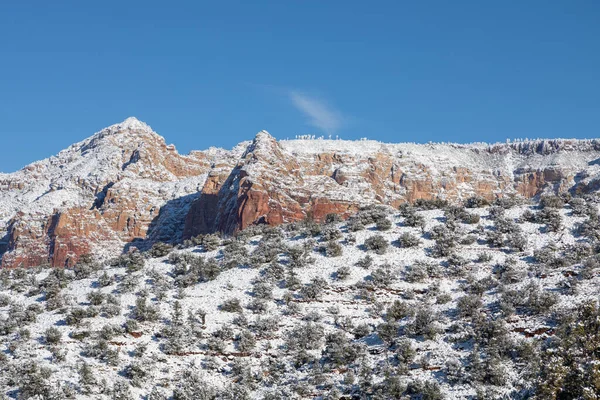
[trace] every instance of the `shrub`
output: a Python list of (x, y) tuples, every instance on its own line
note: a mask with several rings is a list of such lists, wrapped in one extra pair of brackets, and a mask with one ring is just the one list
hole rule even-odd
[(478, 311), (482, 308), (483, 304), (480, 296), (472, 294), (468, 295), (462, 297), (458, 299), (457, 304), (457, 308), (458, 312), (461, 317), (473, 317), (477, 315)]
[(362, 353), (361, 348), (359, 345), (350, 341), (343, 332), (339, 331), (334, 331), (336, 332), (330, 333), (326, 336), (325, 347), (323, 351), (323, 357), (329, 362), (336, 366), (344, 365), (349, 365), (354, 362)]
[(400, 236), (399, 241), (400, 247), (406, 248), (415, 247), (419, 246), (421, 244), (421, 240), (418, 237), (407, 232), (405, 232)]
[(541, 196), (540, 202), (540, 206), (544, 209), (549, 208), (554, 208), (558, 209), (563, 207), (565, 202), (564, 201), (561, 197), (553, 195), (543, 195), (545, 196)]
[(160, 317), (160, 311), (158, 307), (152, 304), (148, 301), (146, 297), (139, 297), (136, 301), (135, 306), (132, 312), (132, 317), (136, 320), (140, 322), (150, 322), (157, 321)]
[(324, 330), (322, 325), (311, 322), (306, 322), (298, 325), (287, 334), (285, 343), (287, 348), (290, 350), (314, 350), (320, 347), (324, 334)]
[(62, 333), (58, 328), (54, 327), (50, 327), (46, 329), (45, 334), (45, 340), (47, 344), (54, 345), (60, 343), (62, 337)]
[(392, 222), (387, 218), (381, 218), (383, 219), (379, 219), (376, 224), (376, 228), (380, 231), (385, 231), (390, 230), (392, 226)]
[(145, 264), (145, 258), (137, 249), (126, 254), (120, 256), (110, 261), (110, 266), (117, 267), (126, 268), (128, 272), (134, 272), (142, 270)]
[(356, 266), (366, 269), (369, 269), (373, 264), (373, 259), (370, 255), (366, 255), (364, 258), (360, 259), (356, 262)]
[(200, 243), (205, 251), (207, 251), (207, 252), (216, 250), (221, 244), (221, 239), (218, 235), (214, 234), (210, 234), (202, 236)]
[(158, 258), (166, 256), (173, 250), (173, 246), (169, 244), (161, 242), (157, 242), (155, 243), (154, 243), (149, 251), (150, 256), (154, 258)]
[(385, 254), (389, 245), (387, 241), (383, 236), (379, 235), (374, 235), (365, 240), (364, 244), (367, 249), (371, 250), (380, 255)]
[(448, 206), (448, 201), (438, 198), (434, 198), (436, 199), (419, 199), (415, 200), (414, 205), (415, 207), (420, 209), (423, 210), (429, 210), (440, 209), (444, 208)]
[(426, 306), (417, 308), (415, 315), (414, 320), (406, 326), (406, 332), (411, 335), (416, 336), (422, 336), (426, 339), (434, 339), (435, 337), (440, 331), (437, 325), (438, 315), (430, 308)]
[(468, 198), (465, 202), (465, 207), (470, 208), (479, 208), (484, 207), (489, 205), (489, 202), (485, 199), (481, 197), (477, 196), (473, 196)]
[(560, 213), (555, 209), (549, 208), (545, 208), (539, 212), (536, 217), (536, 222), (543, 224), (546, 224), (546, 230), (550, 232), (555, 232), (559, 231), (562, 225), (562, 217)]
[(325, 216), (325, 223), (330, 224), (342, 222), (342, 217), (341, 219), (340, 215), (334, 213), (330, 213)]
[(335, 273), (335, 278), (339, 280), (346, 280), (350, 275), (351, 274), (350, 269), (348, 266), (343, 266), (339, 268), (338, 268)]
[(386, 264), (377, 268), (372, 272), (370, 276), (371, 280), (375, 286), (380, 287), (386, 287), (392, 284), (396, 279), (396, 273), (392, 269), (390, 265)]
[(388, 308), (386, 311), (386, 316), (387, 320), (392, 321), (400, 320), (413, 315), (413, 307), (406, 302), (399, 300), (395, 300)]
[(333, 240), (327, 242), (327, 244), (325, 247), (324, 251), (327, 257), (337, 257), (342, 255), (343, 249), (341, 245), (337, 241)]
[(342, 232), (334, 225), (330, 225), (332, 226), (326, 226), (322, 231), (321, 235), (321, 239), (324, 241), (332, 241), (340, 239), (342, 236)]
[(184, 369), (178, 384), (173, 393), (173, 400), (213, 400), (217, 398), (217, 392), (212, 386), (198, 375), (194, 370), (188, 369)]
[(310, 300), (314, 300), (319, 298), (323, 295), (324, 291), (327, 286), (327, 282), (322, 278), (316, 277), (311, 280), (311, 283), (304, 285), (301, 289), (301, 294), (305, 299)]
[(243, 311), (243, 309), (240, 300), (237, 298), (230, 298), (225, 300), (224, 300), (220, 307), (221, 310), (227, 312), (235, 313), (239, 313)]
[(261, 299), (272, 299), (273, 295), (273, 288), (270, 284), (262, 282), (259, 282), (254, 285), (253, 292), (254, 296)]
[(420, 227), (422, 230), (425, 226), (425, 219), (422, 215), (418, 214), (414, 210), (410, 212), (409, 212), (404, 215), (404, 225), (410, 227)]
[(237, 337), (237, 346), (239, 351), (244, 352), (248, 352), (254, 349), (256, 345), (256, 339), (254, 335), (248, 330), (243, 330)]

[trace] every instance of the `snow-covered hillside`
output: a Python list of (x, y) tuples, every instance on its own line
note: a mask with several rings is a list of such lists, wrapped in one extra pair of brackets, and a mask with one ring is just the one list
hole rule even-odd
[(600, 317), (596, 302), (600, 267), (598, 197), (589, 195), (584, 198), (547, 196), (538, 204), (520, 198), (498, 200), (492, 207), (480, 198), (468, 199), (466, 208), (431, 199), (395, 209), (384, 206), (369, 206), (344, 222), (332, 214), (321, 224), (305, 221), (275, 227), (251, 226), (234, 237), (201, 235), (176, 247), (158, 243), (146, 253), (135, 252), (104, 263), (86, 257), (73, 269), (17, 269), (0, 271), (0, 392), (9, 398), (178, 399), (437, 399), (560, 398), (581, 398), (598, 390), (596, 361), (586, 343), (597, 343), (600, 336), (592, 323)]

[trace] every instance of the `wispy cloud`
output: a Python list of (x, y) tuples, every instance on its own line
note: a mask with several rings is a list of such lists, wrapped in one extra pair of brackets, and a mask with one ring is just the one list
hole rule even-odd
[(308, 117), (308, 123), (313, 126), (321, 130), (325, 133), (332, 134), (337, 132), (344, 125), (344, 119), (341, 113), (321, 100), (297, 91), (290, 91), (289, 96), (294, 106)]

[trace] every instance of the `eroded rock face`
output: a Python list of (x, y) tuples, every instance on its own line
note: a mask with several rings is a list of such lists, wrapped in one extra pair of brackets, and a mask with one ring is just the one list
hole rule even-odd
[(600, 187), (600, 145), (597, 141), (563, 140), (537, 141), (493, 145), (409, 144), (383, 144), (372, 141), (308, 140), (277, 141), (264, 130), (251, 142), (242, 143), (231, 150), (213, 148), (183, 156), (144, 123), (132, 118), (108, 128), (46, 160), (34, 163), (13, 174), (0, 174), (0, 253), (3, 267), (47, 265), (60, 267), (73, 265), (82, 254), (92, 253), (102, 257), (113, 255), (131, 247), (146, 247), (157, 241), (178, 241), (201, 233), (216, 232), (233, 233), (250, 225), (260, 223), (275, 225), (311, 217), (321, 221), (329, 212), (349, 216), (364, 204), (381, 203), (397, 206), (404, 202), (440, 197), (457, 202), (474, 195), (490, 199), (508, 195), (535, 196), (543, 192), (594, 191)]

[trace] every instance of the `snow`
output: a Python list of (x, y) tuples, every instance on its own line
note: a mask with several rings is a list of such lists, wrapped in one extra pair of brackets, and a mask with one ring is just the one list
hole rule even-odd
[[(344, 253), (339, 257), (326, 257), (318, 252), (310, 252), (315, 262), (297, 271), (302, 282), (307, 284), (314, 277), (324, 278), (329, 284), (322, 299), (301, 303), (302, 311), (297, 315), (286, 315), (284, 302), (280, 301), (287, 290), (277, 285), (274, 291), (274, 301), (269, 301), (269, 311), (262, 317), (275, 316), (281, 328), (272, 339), (260, 339), (256, 350), (249, 356), (241, 356), (255, 369), (260, 368), (262, 362), (271, 357), (290, 363), (289, 358), (280, 350), (285, 335), (309, 313), (318, 311), (327, 333), (335, 331), (335, 319), (330, 310), (332, 306), (338, 307), (338, 318), (349, 317), (355, 325), (363, 322), (374, 326), (383, 320), (371, 311), (376, 303), (386, 306), (406, 294), (430, 289), (437, 282), (441, 292), (450, 294), (451, 301), (443, 305), (428, 300), (427, 294), (417, 294), (409, 303), (415, 306), (426, 303), (443, 316), (440, 323), (443, 332), (434, 340), (415, 338), (409, 339), (417, 351), (417, 359), (427, 357), (431, 366), (443, 368), (438, 372), (413, 367), (403, 379), (421, 379), (438, 380), (448, 398), (463, 399), (475, 394), (474, 386), (466, 384), (451, 385), (443, 379), (446, 362), (451, 359), (465, 359), (472, 348), (453, 345), (449, 328), (455, 321), (456, 300), (464, 295), (464, 279), (447, 277), (431, 279), (421, 283), (411, 283), (402, 278), (404, 270), (418, 260), (441, 261), (428, 256), (428, 249), (434, 244), (420, 229), (404, 226), (402, 216), (393, 213), (391, 231), (378, 232), (372, 224), (364, 230), (354, 233), (356, 244), (341, 241)], [(84, 329), (97, 331), (105, 324), (121, 324), (138, 297), (131, 292), (120, 295), (124, 314), (118, 317), (86, 319), (82, 329), (61, 324), (63, 317), (58, 311), (44, 312), (29, 327), (32, 339), (21, 347), (41, 364), (55, 368), (54, 380), (77, 382), (77, 368), (83, 360), (91, 364), (97, 377), (114, 383), (123, 367), (134, 360), (132, 353), (137, 345), (144, 343), (149, 346), (145, 360), (154, 377), (141, 388), (131, 388), (137, 397), (147, 394), (153, 385), (168, 382), (175, 386), (181, 372), (195, 364), (199, 370), (210, 354), (201, 344), (190, 355), (166, 356), (160, 349), (161, 339), (156, 336), (162, 322), (143, 323), (140, 329), (143, 335), (139, 338), (119, 334), (113, 341), (119, 343), (121, 367), (114, 369), (95, 359), (81, 356), (84, 343), (68, 339), (68, 332)], [(541, 225), (531, 223), (520, 224), (528, 240), (525, 252), (512, 254), (506, 248), (494, 249), (480, 242), (460, 247), (459, 254), (469, 260), (467, 269), (477, 278), (490, 277), (497, 264), (503, 263), (509, 255), (518, 257), (518, 266), (528, 276), (524, 281), (511, 284), (510, 288), (520, 288), (530, 281), (539, 282), (546, 290), (555, 291), (564, 277), (561, 269), (549, 271), (546, 278), (535, 278), (529, 268), (533, 251), (551, 242), (563, 247), (580, 240), (572, 235), (572, 229), (584, 218), (575, 216), (566, 208), (560, 211), (565, 227), (558, 233), (540, 233)], [(241, 266), (222, 272), (215, 280), (196, 284), (185, 290), (185, 297), (179, 300), (176, 288), (169, 290), (165, 301), (159, 302), (163, 315), (170, 315), (171, 305), (178, 299), (182, 304), (184, 312), (201, 308), (209, 313), (204, 330), (207, 335), (232, 322), (235, 314), (220, 311), (219, 306), (226, 298), (237, 297), (246, 305), (252, 300), (253, 281), (260, 276), (260, 270)], [(355, 267), (356, 261), (369, 253), (375, 260), (374, 265), (391, 264), (399, 279), (385, 289), (379, 288), (373, 292), (375, 303), (360, 298), (358, 287), (373, 271)], [(420, 247), (405, 249), (392, 245), (384, 256), (366, 252), (361, 246), (368, 237), (379, 233), (392, 243), (405, 231), (419, 236), (422, 240)], [(63, 349), (67, 351), (66, 361), (61, 364), (49, 363), (48, 346), (40, 346), (42, 334), (49, 326), (57, 326), (63, 333)], [(218, 358), (219, 369), (201, 371), (209, 384), (224, 387), (231, 379), (231, 362), (240, 356), (229, 355)], [(599, 276), (583, 282), (576, 296), (561, 293), (557, 309), (573, 305), (596, 296)], [(144, 271), (137, 273), (142, 279), (138, 290), (153, 288), (148, 272), (154, 271), (169, 281), (171, 265), (164, 258), (148, 259)], [(67, 286), (65, 293), (72, 297), (72, 304), (87, 305), (87, 293), (95, 289), (96, 276), (86, 279), (76, 280)], [(544, 316), (529, 317), (522, 315), (506, 323), (509, 329), (522, 328), (535, 329), (546, 324)], [(439, 210), (420, 211), (426, 222), (424, 232), (441, 223), (444, 214)], [(509, 363), (507, 373), (509, 384), (497, 389), (505, 393), (523, 383), (516, 368)], [(25, 305), (43, 302), (42, 296), (28, 296), (13, 290), (4, 290), (13, 300)], [(207, 258), (221, 259), (223, 247), (205, 254), (200, 246), (174, 252), (200, 254)], [(483, 294), (485, 312), (492, 312), (499, 295), (495, 289)], [(340, 266), (350, 266), (350, 277), (343, 282), (330, 278)], [(493, 225), (486, 208), (468, 210), (482, 216), (481, 225), (489, 230)], [(371, 350), (383, 344), (374, 334), (355, 342), (363, 343)], [(284, 241), (289, 246), (301, 245), (310, 239), (290, 234)], [(506, 216), (511, 219), (519, 218), (529, 204), (508, 210)], [(126, 276), (125, 269), (106, 266), (99, 274), (105, 271), (110, 275)], [(368, 361), (377, 372), (383, 358), (378, 355), (368, 355)], [(288, 370), (287, 375), (303, 380), (309, 376), (304, 370)], [(493, 258), (489, 262), (477, 263), (473, 261), (483, 252), (491, 253)], [(326, 374), (328, 382), (338, 385), (343, 377), (336, 373)], [(260, 398), (269, 387), (260, 385), (251, 398)], [(249, 238), (247, 249), (254, 250), (261, 236)], [(510, 332), (513, 339), (535, 341), (541, 338), (527, 339), (519, 332)], [(475, 226), (460, 224), (460, 230), (465, 233), (474, 230)], [(104, 293), (118, 293), (115, 286), (98, 289)], [(9, 307), (0, 307), (0, 319), (8, 316)], [(225, 353), (234, 354), (236, 348), (229, 342)], [(47, 275), (48, 271), (36, 273), (38, 281)], [(250, 321), (257, 316), (246, 310), (245, 314)], [(348, 236), (345, 222), (337, 225)], [(107, 398), (97, 392), (89, 398)], [(321, 352), (317, 350), (310, 353), (319, 358)], [(5, 343), (0, 345), (0, 350), (7, 350)], [(285, 264), (286, 257), (279, 258)], [(272, 345), (266, 349), (267, 341)]]

